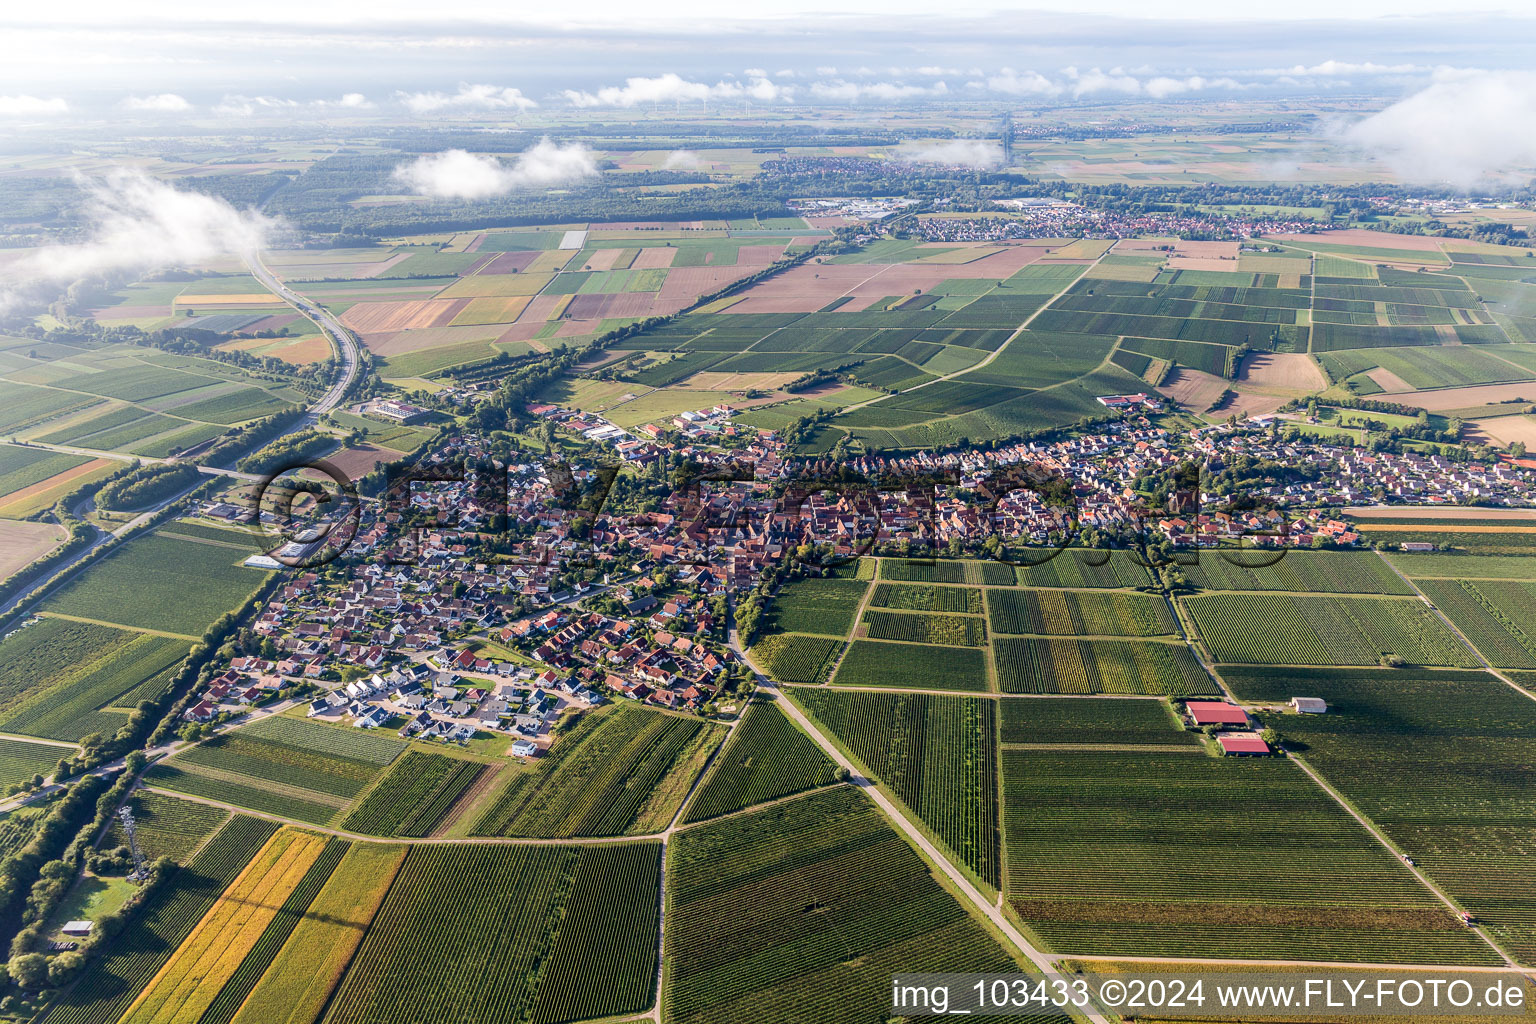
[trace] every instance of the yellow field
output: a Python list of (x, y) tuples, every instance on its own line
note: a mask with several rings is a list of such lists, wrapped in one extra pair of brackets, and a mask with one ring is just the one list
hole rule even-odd
[(203, 306), (212, 305), (239, 306), (244, 305), (279, 305), (283, 304), (276, 296), (269, 293), (247, 293), (239, 294), (179, 295), (174, 300), (174, 304)]
[(531, 296), (538, 293), (553, 277), (553, 273), (538, 273), (525, 272), (514, 274), (477, 274), (460, 279), (437, 294), (437, 298), (491, 297), (504, 296)]
[(579, 250), (544, 250), (532, 261), (523, 273), (551, 273), (561, 270), (577, 255)]
[(551, 321), (559, 320), (564, 314), (567, 308), (575, 298), (574, 294), (560, 297), (559, 301), (555, 304), (546, 317), (546, 320)]
[(1104, 254), (1116, 243), (1112, 240), (1090, 239), (1078, 239), (1052, 252), (1051, 257), (1061, 259), (1096, 259)]
[(102, 459), (94, 460), (4, 496), (0, 508), (0, 516), (20, 519), (53, 505), (56, 501), (85, 483), (110, 474), (122, 468), (124, 463), (114, 459)]
[(718, 313), (746, 299), (746, 294), (739, 294), (718, 299), (699, 308), (696, 312), (701, 313)]
[(360, 842), (348, 851), (270, 966), (234, 1017), (232, 1024), (312, 1024), (344, 972), (404, 858), (405, 847)]
[(1155, 279), (1159, 271), (1159, 265), (1154, 264), (1144, 265), (1111, 265), (1100, 263), (1089, 268), (1083, 277), (1093, 279), (1150, 283)]
[(124, 1015), (121, 1024), (195, 1024), (234, 972), (327, 843), (326, 837), (285, 828), (276, 833), (215, 903)]
[(492, 296), (475, 298), (450, 322), (450, 326), (468, 326), (490, 324), (507, 324), (516, 320), (533, 297), (529, 295), (514, 295), (512, 296)]
[(969, 263), (1004, 250), (994, 247), (973, 246), (975, 247), (964, 247), (921, 257), (915, 261), (924, 264), (941, 264), (956, 265)]

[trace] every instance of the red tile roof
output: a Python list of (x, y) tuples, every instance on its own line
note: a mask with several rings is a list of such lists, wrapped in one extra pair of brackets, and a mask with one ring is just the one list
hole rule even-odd
[(1271, 750), (1265, 741), (1256, 734), (1235, 734), (1229, 733), (1216, 737), (1225, 752), (1232, 754), (1270, 754)]
[(1235, 705), (1218, 701), (1190, 701), (1184, 706), (1196, 725), (1219, 724), (1231, 724), (1246, 725), (1248, 721), (1247, 713)]

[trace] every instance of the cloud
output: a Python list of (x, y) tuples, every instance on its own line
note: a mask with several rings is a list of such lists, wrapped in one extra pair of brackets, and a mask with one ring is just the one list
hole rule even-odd
[(354, 109), (371, 109), (376, 105), (368, 101), (365, 94), (353, 92), (344, 94), (338, 102), (337, 105), (343, 108)]
[(54, 115), (67, 113), (69, 109), (68, 103), (60, 97), (45, 99), (28, 95), (0, 95), (0, 117), (19, 117), (45, 115)]
[(479, 84), (461, 83), (456, 94), (437, 92), (396, 93), (395, 97), (413, 113), (418, 114), (456, 110), (513, 110), (524, 111), (537, 107), (539, 103), (516, 88)]
[(668, 170), (695, 170), (703, 166), (696, 153), (685, 150), (675, 150), (669, 154), (662, 164), (662, 168)]
[(1536, 73), (1523, 71), (1481, 72), (1441, 72), (1430, 86), (1343, 130), (1341, 138), (1381, 157), (1411, 181), (1449, 182), (1461, 188), (1492, 180), (1507, 180), (1516, 172), (1529, 172), (1536, 159)]
[(87, 197), (82, 211), (91, 231), (87, 240), (78, 244), (46, 246), (30, 250), (6, 265), (5, 282), (0, 288), (0, 310), (27, 298), (46, 298), (75, 281), (123, 271), (142, 273), (173, 266), (195, 265), (217, 257), (260, 249), (276, 223), (254, 211), (239, 211), (223, 199), (199, 193), (181, 191), (136, 171), (118, 170), (101, 179), (76, 178)]
[(296, 101), (267, 96), (249, 97), (238, 95), (226, 95), (219, 104), (212, 109), (214, 113), (221, 116), (229, 116), (248, 117), (262, 111), (284, 110), (296, 108), (301, 105)]
[(898, 159), (910, 162), (930, 163), (979, 169), (996, 169), (1004, 164), (1004, 155), (1000, 143), (992, 140), (951, 140), (935, 142), (911, 141), (902, 143), (897, 149), (895, 154)]
[(1004, 68), (997, 74), (985, 78), (985, 87), (990, 91), (1014, 95), (1055, 95), (1061, 91), (1060, 87), (1039, 73), (1032, 71), (1019, 73), (1009, 68)]
[(1239, 82), (1227, 77), (1210, 79), (1195, 75), (1180, 79), (1163, 76), (1151, 78), (1143, 84), (1147, 95), (1154, 99), (1161, 99), (1171, 96), (1211, 89), (1235, 91), (1244, 88)]
[(434, 198), (481, 199), (519, 189), (554, 185), (596, 176), (599, 172), (595, 155), (583, 144), (557, 145), (546, 137), (516, 157), (510, 167), (494, 157), (472, 154), (458, 148), (422, 157), (395, 168), (394, 177), (416, 193)]
[(1396, 75), (1422, 73), (1433, 70), (1426, 66), (1410, 64), (1383, 65), (1372, 62), (1350, 62), (1331, 59), (1311, 66), (1298, 64), (1288, 68), (1277, 68), (1263, 69), (1252, 73), (1259, 75), (1308, 76), (1372, 75)]
[(128, 110), (152, 112), (182, 112), (191, 110), (192, 106), (185, 98), (173, 93), (163, 93), (146, 96), (131, 96), (124, 99), (119, 105)]
[(877, 82), (866, 84), (838, 80), (831, 82), (816, 82), (811, 87), (812, 94), (820, 99), (836, 102), (857, 102), (863, 100), (870, 100), (891, 102), (905, 100), (942, 96), (948, 93), (946, 82), (940, 81), (930, 86), (911, 85), (892, 82)]
[(792, 91), (789, 87), (779, 86), (755, 70), (748, 71), (749, 82), (744, 85), (737, 82), (721, 81), (712, 86), (702, 82), (689, 80), (671, 72), (653, 77), (628, 77), (624, 85), (603, 87), (594, 92), (565, 90), (563, 94), (572, 105), (582, 108), (603, 106), (632, 107), (645, 104), (677, 103), (729, 99), (744, 99), (768, 102), (790, 98)]
[(1123, 74), (1118, 68), (1106, 73), (1097, 68), (1081, 74), (1074, 68), (1066, 68), (1065, 72), (1072, 82), (1069, 88), (1075, 98), (1101, 93), (1115, 93), (1129, 95), (1135, 95), (1141, 91), (1141, 83), (1136, 78)]

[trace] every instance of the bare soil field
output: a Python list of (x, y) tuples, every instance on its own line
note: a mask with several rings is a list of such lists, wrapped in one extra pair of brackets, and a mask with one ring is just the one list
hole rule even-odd
[(341, 278), (354, 279), (374, 279), (387, 270), (409, 258), (410, 253), (396, 253), (383, 260), (373, 261), (286, 264), (280, 267), (279, 277), (285, 281), (298, 281)]
[(670, 269), (678, 251), (675, 247), (662, 247), (647, 247), (641, 249), (631, 265), (631, 269)]
[(404, 453), (396, 450), (366, 443), (342, 449), (326, 457), (326, 461), (333, 465), (350, 479), (356, 480), (370, 472), (380, 464), (397, 460), (403, 457)]
[(596, 249), (578, 270), (605, 271), (612, 269), (616, 260), (624, 250), (616, 248)]
[(100, 320), (141, 319), (172, 316), (172, 310), (170, 306), (141, 306), (112, 306), (95, 309), (91, 311), (92, 318)]
[(1342, 512), (1357, 518), (1415, 518), (1449, 520), (1479, 520), (1498, 519), (1521, 520), (1527, 519), (1536, 520), (1536, 508), (1488, 508), (1446, 505), (1442, 506), (1376, 506), (1343, 508)]
[(1504, 383), (1406, 393), (1390, 392), (1372, 398), (1434, 411), (1468, 408), (1476, 406), (1528, 400), (1536, 402), (1536, 382), (1527, 381), (1522, 383)]
[(502, 325), (473, 325), (454, 327), (448, 326), (407, 331), (372, 334), (363, 338), (366, 347), (374, 354), (385, 357), (428, 349), (497, 339)]
[(383, 333), (442, 326), (447, 324), (468, 305), (469, 298), (457, 299), (428, 299), (398, 302), (363, 302), (353, 305), (342, 315), (341, 320), (345, 325), (362, 333)]
[[(1489, 533), (1523, 533), (1536, 532), (1536, 526), (1471, 524), (1457, 523), (1439, 523), (1428, 522), (1414, 525), (1412, 529), (1416, 532)], [(1361, 532), (1402, 530), (1402, 526), (1398, 524), (1362, 522), (1356, 525)], [(1483, 510), (1485, 519), (1488, 510)]]
[(1180, 270), (1235, 273), (1240, 272), (1237, 260), (1217, 257), (1189, 257), (1176, 255), (1169, 258), (1166, 265), (1169, 270)]
[(1158, 251), (1168, 247), (1178, 246), (1183, 240), (1172, 237), (1147, 237), (1145, 238), (1121, 239), (1115, 245), (1113, 251), (1117, 253), (1142, 253)]
[(1438, 240), (1431, 236), (1397, 234), (1360, 229), (1328, 230), (1318, 234), (1292, 234), (1271, 236), (1279, 240), (1303, 243), (1309, 241), (1326, 243), (1332, 245), (1344, 245), (1374, 248), (1420, 251), (1439, 254), (1441, 250)]
[(1195, 259), (1205, 259), (1228, 258), (1235, 261), (1239, 254), (1239, 243), (1235, 241), (1198, 241), (1177, 239), (1172, 242), (1176, 254), (1180, 257)]
[(0, 579), (6, 578), (54, 549), (67, 535), (67, 531), (57, 524), (4, 520), (0, 522)]
[[(680, 382), (679, 386), (691, 389), (718, 391), (775, 390), (802, 375), (797, 373), (774, 373), (770, 372), (748, 373), (736, 373), (701, 371)], [(781, 396), (773, 400), (782, 401), (786, 396)]]
[(1536, 450), (1536, 418), (1526, 415), (1495, 417), (1469, 421), (1467, 425), (1474, 439), (1498, 445), (1508, 445), (1517, 441), (1522, 443), (1530, 450)]
[(834, 228), (849, 225), (857, 222), (849, 218), (841, 216), (808, 216), (804, 218), (811, 228)]
[(1329, 386), (1325, 376), (1309, 356), (1303, 353), (1255, 353), (1244, 359), (1238, 374), (1238, 382), (1255, 386), (1287, 388), (1308, 392), (1321, 390)]
[(766, 266), (781, 258), (785, 247), (783, 243), (767, 244), (745, 245), (741, 246), (738, 253), (738, 265)]
[(1204, 412), (1221, 399), (1222, 395), (1232, 384), (1225, 379), (1205, 372), (1184, 367), (1176, 367), (1161, 386), (1156, 389), (1161, 393), (1176, 400), (1189, 410), (1198, 414)]
[(435, 294), (439, 299), (482, 297), (528, 296), (536, 294), (548, 284), (554, 275), (541, 273), (518, 273), (496, 274), (487, 272), (460, 279)]
[(573, 319), (587, 320), (623, 317), (643, 317), (651, 315), (653, 306), (653, 294), (646, 292), (628, 292), (624, 293), (601, 293), (576, 296), (567, 308), (567, 314)]
[(125, 464), (115, 459), (95, 459), (50, 478), (0, 497), (0, 516), (24, 516), (49, 505), (90, 477), (101, 476), (121, 467)]
[(482, 273), (487, 274), (499, 275), (525, 271), (534, 261), (538, 255), (538, 251), (531, 251), (507, 252), (499, 253), (483, 268)]
[(759, 270), (760, 266), (735, 266), (680, 268), (671, 270), (658, 294), (661, 299), (686, 300), (684, 304), (690, 304), (700, 296), (708, 294)]
[(1388, 392), (1406, 392), (1413, 391), (1412, 386), (1392, 371), (1382, 367), (1378, 367), (1366, 372), (1366, 376)]

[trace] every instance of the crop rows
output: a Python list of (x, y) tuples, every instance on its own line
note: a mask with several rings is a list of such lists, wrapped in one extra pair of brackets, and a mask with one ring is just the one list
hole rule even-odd
[(374, 764), (298, 748), (246, 736), (242, 731), (215, 737), (177, 755), (176, 764), (201, 766), (291, 788), (343, 798), (353, 798), (378, 775), (379, 769)]
[[(1239, 565), (1218, 553), (1203, 552), (1198, 563), (1183, 567), (1184, 576), (1193, 586), (1213, 590), (1289, 591), (1303, 593), (1374, 594), (1410, 596), (1413, 590), (1374, 552), (1324, 552), (1288, 551), (1273, 565)], [(1268, 561), (1274, 554), (1234, 554), (1231, 559)]]
[(1477, 664), (1471, 653), (1421, 601), (1376, 598), (1224, 593), (1190, 598), (1186, 603), (1216, 661), (1231, 663), (1319, 665), (1374, 665), (1394, 656), (1412, 664), (1467, 666)]
[(175, 665), (187, 656), (188, 644), (183, 640), (140, 634), (128, 642), (112, 648), (111, 654), (80, 671), (76, 666), (64, 667), (62, 681), (57, 668), (45, 678), (60, 681), (23, 700), (12, 715), (0, 723), (0, 730), (74, 742), (91, 732), (112, 733), (126, 721), (126, 713), (100, 712), (108, 706), (124, 704), (131, 707), (131, 693), (145, 689), (164, 690)]
[(1072, 697), (1059, 699), (1007, 700), (1000, 702), (1000, 740), (1006, 744), (1019, 743), (1040, 744), (1057, 743), (1115, 745), (1155, 745), (1197, 744), (1196, 736), (1180, 729), (1164, 701)]
[(774, 598), (769, 610), (767, 629), (772, 632), (795, 632), (843, 636), (851, 627), (853, 618), (867, 585), (863, 581), (835, 579), (804, 579), (785, 584)]
[(412, 847), (325, 1015), (326, 1024), (413, 1024), (426, 1019), (506, 1024), (533, 1019), (551, 1024), (557, 1021), (641, 1011), (648, 1004), (655, 963), (658, 844), (607, 848), (458, 845)]
[(1367, 669), (1241, 670), (1225, 673), (1240, 699), (1273, 699), (1287, 693), (1321, 697), (1331, 705), (1328, 714), (1285, 719), (1285, 736), (1306, 746), (1306, 760), (1378, 826), (1436, 882), (1477, 917), (1525, 965), (1536, 964), (1536, 847), (1530, 842), (1530, 822), (1536, 819), (1536, 716), (1528, 697), (1485, 673)]
[(905, 610), (981, 614), (983, 606), (980, 589), (967, 587), (910, 585), (879, 583), (874, 589), (869, 602), (870, 606)]
[(993, 641), (999, 687), (1006, 693), (1125, 693), (1183, 696), (1218, 693), (1215, 685), (1185, 645), (1148, 641), (1083, 640), (1068, 638), (1001, 638)]
[[(147, 858), (155, 859), (166, 855), (180, 863), (221, 826), (231, 816), (228, 810), (147, 791), (139, 791), (130, 799), (139, 843)], [(109, 849), (128, 844), (120, 823), (115, 817), (101, 846)]]
[(79, 983), (48, 1012), (44, 1024), (111, 1024), (119, 1019), (141, 989), (152, 979), (230, 883), (277, 830), (277, 824), (244, 816), (236, 816), (182, 869), (136, 913), (136, 922), (116, 939), (103, 957), (93, 959)]
[(343, 821), (346, 830), (375, 835), (417, 837), (429, 835), (457, 800), (479, 777), (486, 767), (481, 763), (412, 750), (399, 759), (368, 795)]
[(0, 788), (31, 779), (36, 775), (51, 776), (60, 759), (73, 751), (67, 748), (10, 739), (0, 739)]
[(795, 691), (794, 698), (839, 738), (872, 775), (890, 787), (949, 849), (980, 878), (996, 886), (999, 877), (996, 786), (995, 705), (993, 700), (913, 694), (855, 693), (819, 689)]
[(1163, 598), (1149, 595), (1052, 590), (990, 589), (986, 591), (989, 616), (994, 632), (1017, 634), (1139, 636), (1169, 635), (1176, 632), (1177, 625)]
[(986, 640), (985, 621), (979, 617), (934, 613), (908, 612), (892, 612), (872, 610), (866, 612), (864, 619), (870, 639), (893, 640), (922, 644), (973, 647), (985, 646)]
[(1021, 563), (1016, 569), (1017, 583), (1024, 586), (1041, 587), (1113, 588), (1146, 586), (1151, 582), (1148, 568), (1139, 562), (1128, 552), (1070, 548), (1045, 561), (1033, 562), (1034, 555), (1029, 559), (1020, 559)]
[(965, 648), (942, 648), (864, 640), (857, 640), (852, 643), (838, 668), (832, 683), (843, 686), (877, 686), (913, 689), (938, 689), (972, 691), (984, 691), (988, 688), (985, 653), (980, 650)]
[(705, 725), (697, 720), (619, 705), (607, 711), (589, 715), (542, 760), (534, 772), (512, 775), (506, 788), (471, 830), (476, 835), (529, 836), (558, 838), (622, 834), (636, 822), (658, 784)]
[(382, 735), (378, 732), (351, 728), (337, 728), (274, 714), (240, 729), (241, 735), (327, 755), (386, 766), (407, 749), (407, 744), (391, 736)]
[(962, 561), (943, 560), (921, 561), (894, 558), (881, 558), (879, 569), (879, 578), (886, 581), (1004, 586), (1013, 583), (1013, 567), (1001, 562), (968, 560)]
[(1280, 958), (1471, 964), (1497, 962), (1496, 956), (1463, 926), (1355, 820), (1302, 772), (1283, 760), (1223, 758), (1173, 753), (1004, 749), (1003, 756), (1009, 897), (1019, 915), (1059, 953)]
[(819, 681), (844, 645), (842, 641), (829, 638), (796, 634), (777, 634), (761, 638), (751, 649), (752, 656), (774, 680), (795, 683), (811, 683)]
[(934, 879), (909, 846), (896, 835), (867, 800), (845, 786), (687, 830), (675, 837), (668, 879), (666, 1007), (672, 1024), (736, 1024), (743, 1021), (814, 1021), (818, 1024), (861, 1024), (871, 1019), (870, 1007), (888, 1005), (888, 978), (917, 964), (934, 971), (1014, 971), (1015, 964)]
[(794, 726), (780, 710), (766, 704), (752, 704), (688, 808), (687, 822), (701, 821), (833, 782), (836, 768), (811, 739)]
[(1501, 668), (1536, 669), (1536, 626), (1531, 626), (1530, 610), (1536, 606), (1536, 584), (1526, 582), (1485, 580), (1436, 580), (1419, 580), (1419, 587), (1493, 665)]
[(345, 798), (333, 797), (311, 791), (262, 782), (259, 778), (241, 775), (190, 763), (181, 768), (175, 763), (179, 758), (151, 765), (143, 777), (147, 784), (316, 825), (326, 825), (346, 802)]
[(308, 875), (329, 840), (313, 834), (284, 829), (276, 834), (214, 903), (121, 1020), (121, 1024), (171, 1024), (175, 1021), (198, 1020), (210, 1007), (224, 985), (236, 975), (271, 922)]

